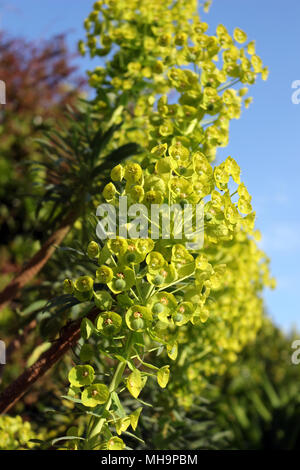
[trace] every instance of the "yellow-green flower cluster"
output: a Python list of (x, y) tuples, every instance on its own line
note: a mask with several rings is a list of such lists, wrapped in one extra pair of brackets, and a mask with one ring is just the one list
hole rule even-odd
[[(118, 104), (122, 107), (123, 117), (127, 123), (120, 132), (121, 141), (135, 140), (143, 144), (148, 143), (152, 146), (158, 141), (169, 143), (174, 136), (184, 141), (189, 140), (190, 149), (203, 151), (210, 160), (214, 159), (217, 147), (227, 145), (229, 121), (240, 117), (242, 103), (249, 107), (252, 98), (244, 98), (248, 90), (246, 85), (253, 85), (258, 74), (266, 80), (268, 72), (255, 52), (255, 41), (248, 42), (246, 33), (237, 27), (231, 36), (224, 25), (217, 26), (215, 35), (208, 35), (208, 24), (200, 19), (197, 12), (197, 1), (180, 0), (175, 3), (168, 1), (129, 0), (128, 2), (96, 2), (93, 11), (85, 22), (87, 33), (87, 41), (79, 43), (82, 53), (87, 46), (92, 56), (112, 55), (105, 68), (97, 67), (90, 75), (90, 84), (98, 90), (97, 107), (110, 115)], [(108, 91), (115, 98), (108, 101), (107, 96)], [(241, 85), (237, 89), (232, 86), (237, 84)], [(176, 103), (173, 96), (177, 96)]]
[[(186, 249), (187, 236), (178, 241), (175, 219), (171, 219), (169, 239), (164, 238), (161, 228), (154, 232), (149, 211), (145, 217), (149, 222), (147, 235), (140, 238), (131, 235), (129, 220), (126, 226), (129, 235), (109, 239), (101, 243), (91, 241), (86, 251), (95, 273), (65, 280), (64, 291), (81, 302), (93, 302), (100, 311), (95, 321), (82, 319), (81, 334), (84, 342), (79, 355), (81, 364), (72, 369), (69, 376), (71, 385), (69, 394), (87, 408), (102, 409), (103, 416), (96, 424), (91, 421), (87, 429), (86, 446), (95, 445), (93, 438), (101, 436), (96, 448), (120, 449), (126, 446), (119, 436), (129, 428), (135, 429), (141, 409), (126, 414), (115, 392), (122, 382), (134, 398), (138, 398), (148, 378), (155, 378), (162, 389), (169, 383), (169, 364), (172, 360), (170, 390), (181, 404), (188, 406), (205, 384), (205, 377), (223, 373), (246, 344), (254, 339), (261, 325), (263, 309), (261, 296), (264, 286), (274, 284), (269, 276), (268, 261), (256, 244), (254, 227), (255, 215), (248, 190), (240, 178), (240, 168), (232, 157), (217, 165), (212, 164), (218, 147), (227, 145), (230, 119), (239, 119), (243, 102), (248, 107), (247, 86), (253, 84), (258, 74), (266, 78), (267, 70), (255, 52), (255, 45), (240, 28), (235, 28), (233, 38), (222, 24), (218, 26), (215, 35), (208, 35), (208, 25), (198, 17), (196, 1), (109, 0), (96, 2), (93, 11), (86, 20), (87, 41), (79, 43), (81, 51), (89, 50), (92, 56), (109, 56), (105, 68), (98, 67), (90, 75), (90, 84), (97, 89), (96, 105), (107, 122), (123, 122), (111, 147), (135, 140), (143, 147), (143, 155), (112, 168), (111, 181), (103, 188), (102, 199), (113, 205), (118, 213), (120, 196), (126, 196), (129, 205), (141, 203), (150, 211), (153, 205), (177, 205), (182, 208), (204, 204), (204, 242), (201, 248)], [(101, 342), (101, 353), (119, 362), (109, 386), (99, 381), (93, 345)], [(159, 349), (166, 364), (159, 368), (151, 352)], [(126, 366), (131, 370), (129, 376), (122, 376)], [(112, 434), (113, 427), (118, 436)]]
[[(263, 308), (261, 294), (264, 286), (272, 285), (268, 270), (268, 260), (256, 244), (254, 226), (255, 215), (251, 205), (251, 197), (240, 177), (240, 168), (234, 159), (230, 157), (214, 168), (204, 154), (198, 151), (192, 153), (179, 141), (173, 140), (171, 145), (160, 144), (152, 148), (142, 165), (132, 161), (111, 169), (112, 181), (103, 190), (103, 197), (118, 209), (120, 195), (127, 196), (130, 205), (140, 201), (146, 206), (178, 203), (183, 207), (189, 203), (194, 205), (204, 200), (204, 244), (202, 249), (187, 250), (183, 242), (178, 243), (172, 231), (170, 239), (162, 239), (161, 232), (157, 238), (122, 238), (108, 239), (101, 247), (94, 241), (89, 244), (87, 254), (99, 262), (94, 277), (82, 276), (75, 281), (65, 280), (65, 289), (80, 301), (93, 300), (101, 311), (95, 323), (88, 325), (89, 333), (82, 334), (86, 340), (93, 334), (110, 338), (112, 343), (117, 336), (128, 336), (129, 332), (144, 333), (145, 343), (159, 342), (165, 349), (166, 355), (172, 360), (176, 360), (178, 353), (186, 362), (185, 372), (187, 379), (185, 385), (181, 382), (176, 394), (183, 405), (188, 405), (194, 393), (198, 393), (205, 382), (199, 379), (225, 372), (228, 363), (235, 361), (239, 352), (250, 341), (254, 340), (261, 325)], [(176, 379), (171, 387), (177, 388)], [(236, 189), (231, 195), (232, 185)]]
[(0, 450), (20, 450), (34, 447), (34, 444), (29, 441), (32, 439), (37, 439), (38, 437), (32, 429), (29, 422), (24, 422), (20, 416), (12, 417), (5, 415), (0, 416)]

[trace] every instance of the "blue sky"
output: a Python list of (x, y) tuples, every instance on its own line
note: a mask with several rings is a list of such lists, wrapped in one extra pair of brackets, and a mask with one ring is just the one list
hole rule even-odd
[[(299, 303), (298, 299), (300, 255), (299, 179), (300, 167), (299, 151), (300, 133), (300, 105), (292, 104), (292, 82), (300, 79), (300, 31), (299, 27), (300, 7), (300, 0), (290, 0), (286, 2), (279, 0), (214, 0), (210, 12), (202, 18), (210, 24), (210, 32), (221, 22), (231, 31), (237, 26), (245, 30), (249, 38), (256, 40), (257, 52), (270, 69), (270, 75), (267, 82), (258, 81), (250, 90), (255, 102), (244, 112), (241, 119), (231, 124), (229, 146), (218, 153), (218, 158), (222, 159), (229, 155), (235, 158), (242, 168), (242, 177), (253, 197), (253, 205), (257, 213), (257, 226), (262, 232), (262, 246), (271, 258), (272, 273), (277, 278), (278, 286), (276, 290), (264, 293), (268, 311), (278, 324), (287, 329), (296, 324), (300, 330)], [(51, 38), (53, 34), (67, 32), (70, 45), (75, 50), (75, 42), (83, 36), (82, 22), (89, 12), (93, 1), (87, 0), (0, 0), (0, 27), (12, 34), (35, 40)], [(82, 71), (93, 67), (90, 60), (80, 58), (76, 61)]]

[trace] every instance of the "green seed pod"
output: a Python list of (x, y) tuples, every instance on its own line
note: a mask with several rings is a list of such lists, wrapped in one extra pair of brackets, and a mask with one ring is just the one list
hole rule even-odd
[(132, 263), (136, 260), (136, 256), (135, 253), (130, 253), (126, 255), (126, 259), (127, 263)]
[(65, 279), (63, 284), (64, 290), (66, 294), (72, 294), (74, 291), (74, 285), (72, 281), (73, 280), (67, 279)]
[(96, 242), (92, 241), (91, 241), (88, 246), (87, 251), (88, 256), (92, 259), (97, 257), (98, 255), (99, 257), (100, 249), (99, 251), (99, 246)]
[(140, 330), (144, 328), (145, 324), (144, 320), (141, 318), (135, 318), (132, 322), (132, 327), (136, 330)]
[(163, 304), (158, 302), (155, 304), (154, 305), (152, 309), (153, 313), (158, 314), (163, 312), (164, 308)]
[(161, 285), (164, 281), (164, 280), (163, 276), (159, 275), (156, 275), (153, 280), (153, 284), (157, 286)]
[(116, 289), (121, 291), (122, 290), (126, 287), (126, 283), (124, 279), (117, 279), (115, 282), (115, 287)]
[(176, 323), (178, 323), (182, 321), (183, 319), (183, 315), (179, 313), (177, 313), (173, 318)]

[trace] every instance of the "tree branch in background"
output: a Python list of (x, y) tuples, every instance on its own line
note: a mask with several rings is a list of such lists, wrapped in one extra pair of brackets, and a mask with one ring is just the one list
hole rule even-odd
[(60, 226), (47, 240), (40, 249), (22, 269), (20, 273), (10, 282), (0, 294), (0, 311), (14, 299), (18, 295), (20, 290), (29, 282), (31, 281), (47, 262), (54, 252), (57, 246), (60, 245), (63, 240), (70, 230), (78, 215), (77, 212), (70, 212), (63, 220)]
[[(55, 363), (59, 361), (68, 350), (77, 342), (80, 337), (80, 331), (81, 319), (71, 323), (62, 329), (60, 338), (44, 353), (41, 356), (32, 366), (27, 369), (12, 383), (6, 388), (0, 396), (0, 414), (8, 412), (22, 397), (30, 387), (52, 367)], [(88, 318), (93, 321), (96, 317), (99, 311), (95, 306), (89, 314)]]

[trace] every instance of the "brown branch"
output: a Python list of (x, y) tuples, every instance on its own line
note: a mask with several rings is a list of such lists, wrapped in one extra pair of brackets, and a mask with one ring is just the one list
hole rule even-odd
[(47, 240), (40, 249), (22, 269), (20, 273), (10, 282), (0, 294), (0, 311), (14, 299), (22, 288), (40, 271), (52, 255), (56, 248), (63, 240), (71, 228), (78, 215), (75, 211), (68, 214), (63, 220), (60, 226)]
[[(42, 376), (77, 342), (80, 337), (80, 329), (81, 319), (71, 323), (62, 329), (60, 338), (44, 353), (41, 356), (32, 366), (27, 369), (12, 383), (6, 388), (0, 396), (0, 413), (7, 413), (22, 397), (31, 386)], [(94, 320), (99, 311), (95, 306), (91, 311), (88, 316), (89, 319)]]

